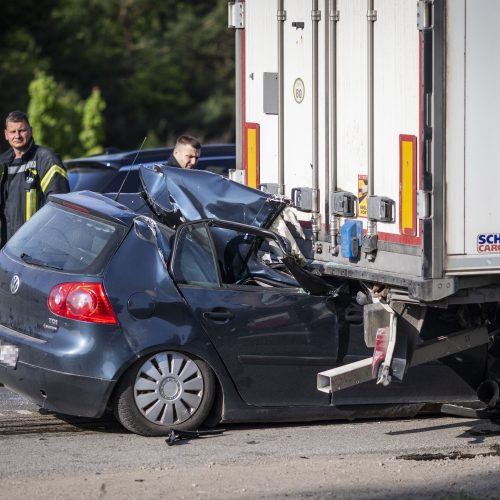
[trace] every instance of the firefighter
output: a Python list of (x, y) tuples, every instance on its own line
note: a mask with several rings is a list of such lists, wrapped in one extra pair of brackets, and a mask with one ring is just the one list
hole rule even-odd
[(0, 213), (1, 235), (0, 246), (4, 245), (20, 226), (30, 218), (39, 208), (45, 204), (50, 194), (59, 193), (65, 193), (69, 191), (67, 172), (59, 156), (49, 149), (35, 144), (27, 115), (20, 111), (13, 111), (5, 118), (5, 138), (11, 147), (0, 156)]

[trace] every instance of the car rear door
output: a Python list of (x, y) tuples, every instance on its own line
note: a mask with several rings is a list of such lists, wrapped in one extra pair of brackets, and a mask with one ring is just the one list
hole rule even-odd
[[(322, 368), (335, 365), (338, 347), (337, 320), (333, 303), (326, 297), (309, 295), (289, 276), (273, 268), (280, 263), (270, 262), (268, 268), (247, 258), (249, 249), (253, 248), (257, 235), (237, 229), (220, 228), (213, 224), (188, 224), (179, 230), (172, 267), (172, 272), (181, 292), (218, 351), (244, 400), (249, 404), (261, 406), (292, 405), (317, 405), (329, 403), (328, 395), (316, 391), (316, 375)], [(269, 242), (259, 239), (261, 249)]]

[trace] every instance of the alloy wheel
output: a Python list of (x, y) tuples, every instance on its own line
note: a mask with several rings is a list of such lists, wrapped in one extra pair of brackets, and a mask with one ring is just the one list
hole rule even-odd
[(157, 353), (146, 360), (138, 371), (133, 388), (134, 399), (140, 413), (149, 421), (155, 424), (167, 426), (180, 424), (190, 418), (200, 406), (203, 397), (204, 385), (202, 374), (195, 361), (182, 353), (168, 351)]

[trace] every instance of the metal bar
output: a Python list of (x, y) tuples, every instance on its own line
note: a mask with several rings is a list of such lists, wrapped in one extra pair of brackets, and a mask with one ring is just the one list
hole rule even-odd
[(445, 2), (434, 2), (429, 5), (431, 16), (431, 21), (433, 28), (430, 33), (432, 37), (432, 60), (431, 64), (432, 74), (427, 76), (432, 86), (432, 93), (428, 94), (430, 111), (428, 136), (430, 164), (424, 165), (424, 169), (431, 172), (432, 191), (433, 195), (432, 204), (432, 222), (433, 226), (432, 241), (432, 278), (442, 278), (445, 271), (445, 255), (446, 251), (445, 236), (446, 183), (445, 174), (446, 150), (445, 146), (446, 140), (446, 88), (445, 84), (446, 76), (446, 21)]
[[(367, 115), (368, 121), (367, 134), (367, 151), (368, 173), (368, 196), (372, 196), (375, 194), (374, 183), (374, 23), (376, 20), (376, 12), (374, 9), (374, 0), (367, 0)], [(368, 219), (367, 224), (367, 234), (370, 235), (376, 234), (376, 221)]]
[[(454, 333), (431, 340), (416, 346), (412, 358), (408, 364), (409, 368), (453, 354), (488, 343), (490, 336), (486, 327), (484, 326), (478, 328), (466, 330)], [(371, 366), (372, 362), (372, 357), (318, 373), (317, 378), (317, 389), (322, 392), (329, 393), (357, 385), (375, 378), (372, 374)]]
[(285, 173), (284, 160), (284, 22), (286, 19), (286, 13), (284, 10), (284, 0), (278, 0), (277, 23), (277, 29), (278, 37), (277, 41), (278, 47), (278, 182), (279, 194), (285, 195), (285, 184), (284, 177)]
[(329, 49), (329, 78), (330, 130), (331, 143), (330, 152), (330, 168), (331, 190), (335, 192), (338, 188), (337, 155), (337, 23), (339, 19), (339, 14), (337, 10), (337, 0), (329, 0), (329, 35), (330, 40)]
[(318, 59), (319, 55), (318, 48), (318, 26), (321, 12), (318, 9), (318, 0), (312, 0), (312, 10), (311, 14), (312, 24), (312, 114), (312, 209), (312, 223), (313, 241), (317, 243), (320, 229), (320, 211), (319, 188), (319, 163), (318, 159), (319, 155), (319, 149), (318, 132), (319, 128), (318, 109)]
[(243, 99), (243, 29), (235, 29), (235, 51), (236, 55), (235, 60), (235, 128), (236, 150), (236, 169), (243, 169), (243, 130), (244, 126)]
[(317, 389), (322, 392), (330, 393), (349, 387), (357, 385), (366, 381), (373, 380), (372, 371), (372, 358), (366, 358), (361, 360), (326, 371), (318, 373), (317, 378)]
[(410, 362), (411, 367), (415, 366), (463, 351), (467, 349), (485, 344), (489, 342), (490, 336), (485, 326), (479, 328), (471, 329), (440, 337), (431, 341), (426, 342), (417, 346)]
[[(324, 97), (325, 95), (324, 107), (325, 111), (324, 116), (324, 159), (325, 192), (324, 203), (325, 224), (329, 223), (328, 216), (330, 212), (329, 201), (330, 181), (330, 113), (329, 115), (331, 93), (330, 90), (330, 23), (326, 22), (324, 26), (324, 49), (325, 53), (324, 60)], [(325, 12), (329, 12), (329, 0), (324, 0), (324, 8)]]
[[(339, 13), (337, 10), (337, 0), (329, 0), (329, 45), (328, 49), (329, 59), (329, 78), (328, 82), (329, 106), (330, 144), (329, 151), (329, 166), (330, 170), (329, 177), (329, 187), (325, 189), (325, 196), (329, 199), (329, 191), (334, 192), (338, 190), (338, 166), (337, 162), (338, 156), (337, 114), (337, 23), (339, 19)], [(330, 219), (329, 232), (331, 249), (334, 255), (337, 251), (338, 238), (340, 222), (338, 216), (331, 214)], [(325, 212), (328, 218), (329, 212)]]

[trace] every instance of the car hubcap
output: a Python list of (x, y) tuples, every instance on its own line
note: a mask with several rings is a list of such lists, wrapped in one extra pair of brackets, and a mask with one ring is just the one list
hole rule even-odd
[(134, 397), (136, 405), (143, 416), (151, 422), (161, 425), (170, 425), (182, 423), (195, 413), (201, 403), (204, 389), (202, 374), (194, 361), (181, 353), (171, 352), (163, 352), (154, 355), (143, 364), (138, 372), (134, 386)]

